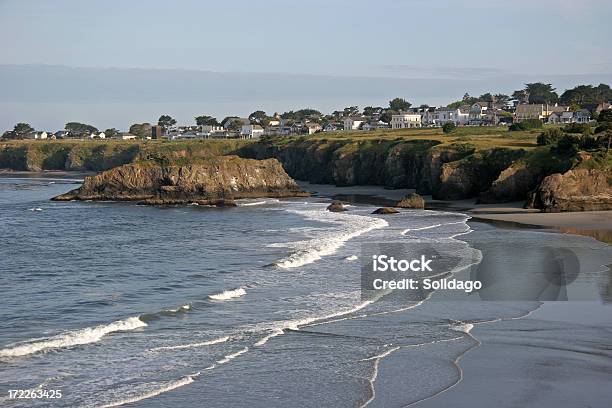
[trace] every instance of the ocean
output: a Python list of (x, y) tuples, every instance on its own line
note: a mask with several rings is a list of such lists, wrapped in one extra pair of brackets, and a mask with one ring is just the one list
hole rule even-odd
[[(0, 285), (2, 292), (0, 311), (0, 405), (10, 407), (110, 407), (130, 404), (135, 407), (331, 407), (402, 406), (426, 400), (454, 386), (463, 378), (459, 360), (481, 343), (470, 333), (475, 325), (498, 321), (513, 322), (537, 309), (541, 303), (527, 299), (481, 300), (478, 295), (434, 293), (425, 300), (362, 299), (360, 287), (361, 246), (372, 242), (429, 243), (447, 248), (460, 258), (455, 274), (471, 274), (478, 265), (490, 264), (506, 275), (539, 270), (528, 254), (545, 245), (570, 248), (581, 262), (582, 270), (568, 294), (583, 299), (602, 294), (602, 288), (609, 287), (609, 270), (601, 266), (612, 259), (610, 247), (593, 239), (534, 230), (506, 229), (469, 221), (468, 215), (442, 211), (405, 210), (393, 216), (372, 216), (374, 206), (353, 203), (344, 214), (327, 212), (328, 199), (317, 197), (280, 200), (268, 199), (241, 200), (237, 209), (190, 206), (152, 207), (128, 203), (98, 202), (53, 202), (48, 199), (76, 187), (80, 179), (6, 176), (0, 178)], [(61, 399), (10, 399), (9, 389), (61, 390)], [(393, 354), (398, 362), (384, 371), (379, 370), (381, 362)]]

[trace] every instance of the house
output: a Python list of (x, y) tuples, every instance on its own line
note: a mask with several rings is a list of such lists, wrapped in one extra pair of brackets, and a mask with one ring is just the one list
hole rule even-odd
[(422, 127), (422, 118), (421, 114), (417, 113), (401, 113), (399, 114), (392, 115), (391, 123), (391, 127), (394, 129), (411, 128)]
[(63, 139), (69, 137), (69, 132), (65, 130), (56, 131), (54, 135), (56, 139)]
[(106, 137), (105, 133), (103, 132), (91, 132), (91, 133), (89, 136), (90, 139), (105, 139)]
[(380, 120), (376, 121), (372, 120), (363, 125), (362, 128), (365, 131), (370, 131), (378, 129), (390, 128), (389, 124)]
[(461, 108), (440, 108), (435, 111), (431, 116), (432, 124), (435, 126), (442, 126), (447, 123), (451, 122), (458, 126), (466, 125), (469, 121), (469, 108), (470, 107), (466, 106)]
[(490, 108), (489, 102), (484, 102), (480, 101), (471, 105), (469, 111), (469, 119), (468, 123), (475, 125), (481, 125), (487, 122), (487, 113)]
[(322, 131), (322, 126), (319, 124), (315, 122), (308, 122), (304, 124), (305, 132), (309, 135)]
[(26, 139), (43, 140), (47, 139), (48, 137), (48, 133), (45, 131), (33, 131), (24, 136)]
[(366, 122), (366, 118), (362, 116), (349, 116), (344, 118), (343, 123), (344, 121), (344, 130), (355, 130), (359, 129), (362, 124)]
[(330, 122), (324, 127), (323, 131), (325, 132), (329, 132), (338, 131), (343, 129), (343, 124), (339, 122)]
[(591, 117), (591, 112), (587, 109), (581, 109), (579, 110), (574, 112), (574, 116), (573, 118), (576, 124), (577, 123), (587, 123), (591, 121), (592, 115)]
[(119, 139), (124, 140), (133, 140), (137, 139), (137, 136), (128, 132), (123, 132), (119, 133)]
[(551, 114), (561, 112), (568, 111), (569, 107), (557, 105), (539, 104), (523, 104), (517, 106), (514, 115), (514, 122), (519, 122), (530, 119), (547, 120)]
[(258, 138), (263, 135), (264, 131), (264, 130), (260, 125), (252, 124), (243, 124), (242, 129), (240, 133), (240, 137), (245, 139), (249, 139)]
[(552, 112), (548, 118), (547, 123), (552, 124), (580, 123), (588, 123), (591, 118), (591, 113), (586, 109), (582, 109), (574, 112), (568, 111)]
[(165, 129), (161, 126), (157, 125), (155, 125), (151, 127), (151, 138), (154, 139), (161, 139), (165, 137), (166, 135)]

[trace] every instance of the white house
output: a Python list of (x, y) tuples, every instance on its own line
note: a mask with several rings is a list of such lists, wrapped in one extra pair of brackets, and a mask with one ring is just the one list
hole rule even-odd
[(98, 132), (100, 133), (94, 132), (93, 131), (90, 135), (91, 140), (92, 139), (97, 139), (95, 138), (101, 139), (105, 139), (106, 137), (105, 133), (103, 132)]
[(564, 111), (552, 112), (547, 119), (547, 123), (552, 124), (575, 123), (588, 123), (591, 118), (590, 112), (586, 109), (582, 109), (574, 112), (570, 111)]
[(366, 122), (366, 118), (362, 116), (349, 116), (344, 118), (343, 123), (344, 121), (344, 130), (357, 130), (362, 124)]
[(323, 131), (322, 130), (322, 126), (319, 124), (315, 122), (308, 122), (304, 124), (304, 128), (306, 129), (308, 135), (311, 135), (317, 132)]
[(415, 113), (402, 113), (398, 114), (392, 115), (391, 124), (392, 129), (412, 128), (421, 127), (422, 125), (422, 118), (421, 114)]
[(48, 135), (46, 131), (33, 131), (29, 133), (24, 137), (28, 139), (43, 140), (48, 138)]
[(249, 139), (258, 138), (263, 135), (264, 131), (264, 129), (259, 125), (250, 124), (246, 125), (242, 126), (241, 134), (240, 134), (242, 138)]
[(442, 126), (447, 123), (451, 122), (458, 126), (465, 125), (469, 122), (469, 109), (461, 108), (441, 108), (437, 109), (433, 116), (433, 122), (434, 126)]

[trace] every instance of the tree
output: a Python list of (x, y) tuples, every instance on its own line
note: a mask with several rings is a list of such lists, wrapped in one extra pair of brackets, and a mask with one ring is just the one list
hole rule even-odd
[(158, 120), (158, 126), (160, 126), (165, 130), (167, 130), (173, 126), (177, 123), (175, 119), (168, 115), (161, 115), (159, 119)]
[(268, 126), (269, 122), (270, 122), (270, 118), (265, 112), (261, 110), (257, 110), (249, 115), (248, 119), (249, 119), (251, 123), (257, 124), (262, 126), (264, 127)]
[(380, 120), (386, 123), (390, 123), (392, 118), (392, 115), (394, 115), (398, 114), (398, 112), (394, 110), (390, 109), (386, 109), (382, 114), (381, 113)]
[(596, 104), (612, 100), (612, 90), (609, 85), (601, 84), (596, 87), (589, 85), (580, 85), (565, 91), (560, 98), (560, 102), (565, 105), (578, 105), (580, 106), (588, 104)]
[(409, 109), (412, 105), (411, 103), (402, 98), (397, 97), (390, 101), (389, 102), (389, 107), (391, 110), (398, 111), (404, 111)]
[(495, 102), (501, 104), (506, 104), (510, 99), (510, 97), (509, 96), (504, 94), (498, 93), (493, 96)]
[(514, 99), (519, 101), (519, 103), (528, 103), (529, 99), (529, 96), (526, 90), (516, 90), (518, 91), (514, 91), (511, 97)]
[(97, 133), (98, 129), (94, 126), (77, 122), (70, 122), (65, 124), (65, 130), (69, 132), (71, 135), (78, 136), (84, 136), (88, 135), (92, 133)]
[(352, 106), (344, 108), (343, 113), (344, 116), (355, 116), (360, 114), (360, 110), (359, 110), (358, 106)]
[(216, 118), (211, 116), (201, 115), (203, 116), (199, 116), (195, 117), (196, 124), (199, 126), (218, 126), (219, 124)]
[(18, 123), (14, 126), (13, 133), (14, 137), (17, 138), (21, 139), (22, 138), (28, 134), (34, 131), (34, 127), (33, 129), (29, 124), (25, 123)]
[(380, 107), (376, 107), (368, 106), (363, 108), (363, 115), (366, 116), (380, 115), (384, 110), (384, 108)]
[(610, 109), (606, 109), (601, 111), (597, 119), (597, 122), (600, 123), (608, 122), (612, 122), (612, 110)]
[(534, 83), (529, 83), (525, 84), (524, 92), (528, 95), (527, 99), (530, 104), (553, 104), (557, 102), (559, 98), (557, 94), (551, 84), (547, 84), (539, 82)]
[(482, 95), (478, 98), (479, 101), (488, 102), (493, 102), (494, 100), (493, 95), (490, 93), (486, 93)]
[(120, 132), (115, 128), (108, 128), (110, 129), (106, 129), (104, 132), (106, 138), (115, 138), (119, 136)]
[(129, 133), (137, 136), (144, 139), (150, 137), (151, 137), (151, 129), (152, 127), (150, 123), (144, 123), (140, 124), (135, 124), (131, 125), (129, 129)]

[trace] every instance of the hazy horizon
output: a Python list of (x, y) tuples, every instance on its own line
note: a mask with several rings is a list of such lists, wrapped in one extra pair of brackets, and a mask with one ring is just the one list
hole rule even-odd
[(612, 83), (612, 29), (608, 23), (612, 4), (601, 0), (572, 1), (568, 0), (514, 1), (491, 0), (485, 3), (473, 0), (432, 2), (416, 0), (410, 2), (345, 0), (287, 4), (279, 0), (260, 2), (233, 0), (221, 3), (186, 0), (169, 3), (158, 0), (125, 2), (60, 0), (52, 2), (0, 0), (0, 36), (4, 51), (0, 56), (0, 129), (8, 129), (21, 120), (39, 129), (60, 129), (67, 121), (83, 121), (102, 129), (109, 127), (127, 129), (131, 123), (156, 121), (160, 114), (171, 114), (181, 123), (193, 123), (194, 116), (205, 114), (215, 116), (246, 115), (259, 108), (269, 113), (309, 107), (328, 112), (349, 106), (386, 105), (389, 99), (400, 96), (416, 104), (444, 105), (461, 98), (466, 91), (474, 96), (487, 92), (511, 93), (527, 82), (551, 82), (559, 93), (578, 84)]

